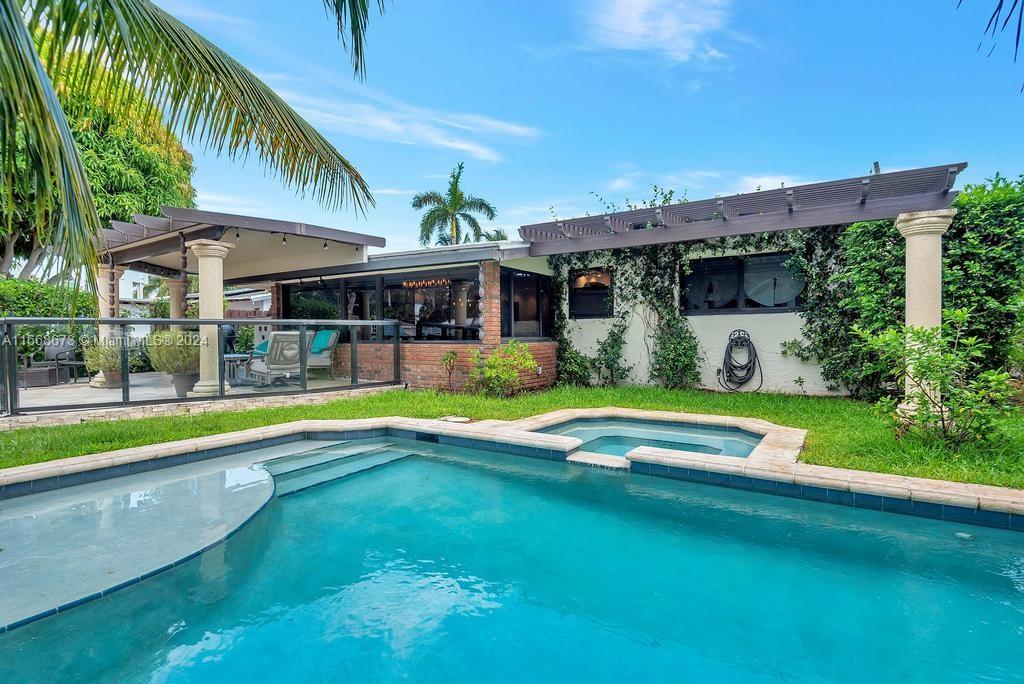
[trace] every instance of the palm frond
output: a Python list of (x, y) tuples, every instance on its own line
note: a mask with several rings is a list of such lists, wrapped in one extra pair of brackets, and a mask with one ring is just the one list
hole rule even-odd
[[(337, 20), (338, 37), (342, 43), (350, 52), (354, 75), (362, 80), (365, 76), (365, 63), (364, 52), (365, 37), (369, 15), (369, 7), (371, 3), (366, 0), (323, 0), (327, 12), (334, 15)], [(385, 0), (377, 0), (378, 10), (382, 15), (385, 11)]]
[[(67, 120), (37, 52), (31, 35), (15, 2), (6, 1), (0, 4), (0, 154), (3, 186), (0, 193), (5, 219), (2, 231), (8, 236), (14, 212), (14, 186), (19, 172), (17, 158), (19, 148), (25, 156), (25, 167), (34, 191), (33, 224), (50, 229), (41, 231), (36, 237), (44, 247), (57, 247), (48, 252), (50, 259), (63, 258), (45, 265), (49, 269), (54, 266), (71, 275), (77, 285), (82, 272), (77, 266), (96, 262), (96, 238), (101, 231), (89, 184)], [(91, 282), (91, 269), (86, 276)]]
[(416, 194), (411, 201), (412, 208), (417, 209), (421, 209), (425, 207), (438, 207), (447, 205), (446, 199), (439, 192), (433, 191), (429, 191)]
[(482, 236), (483, 240), (490, 242), (507, 241), (509, 238), (507, 231), (501, 228), (496, 228), (489, 230), (483, 231)]
[(435, 207), (426, 212), (421, 219), (419, 240), (422, 245), (426, 246), (430, 244), (431, 239), (435, 232), (442, 234), (446, 232), (449, 218), (449, 214), (444, 207)]
[(496, 210), (490, 203), (483, 199), (471, 195), (463, 197), (463, 202), (462, 209), (465, 211), (482, 214), (489, 220), (494, 220), (496, 214)]
[(468, 225), (472, 232), (472, 237), (474, 241), (480, 241), (482, 236), (482, 229), (477, 219), (467, 212), (459, 212), (458, 217)]
[[(59, 74), (64, 86), (76, 90), (88, 88), (100, 65), (127, 76), (127, 81), (149, 98), (176, 131), (214, 151), (235, 158), (245, 158), (251, 149), (278, 178), (304, 196), (308, 194), (329, 210), (350, 201), (359, 212), (374, 204), (368, 186), (355, 168), (333, 146), (265, 84), (219, 48), (148, 0), (26, 0), (26, 18), (30, 32), (47, 34), (51, 47), (44, 56), (50, 75)], [(128, 88), (113, 87), (108, 95), (113, 110), (128, 105)]]

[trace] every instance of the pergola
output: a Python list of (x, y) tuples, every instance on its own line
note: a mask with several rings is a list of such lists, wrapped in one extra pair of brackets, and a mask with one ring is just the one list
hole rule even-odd
[(967, 166), (966, 162), (844, 179), (591, 216), (545, 222), (521, 227), (518, 233), (528, 243), (531, 257), (641, 246), (823, 226), (848, 224), (860, 221), (895, 218), (898, 229), (906, 241), (906, 325), (934, 328), (942, 323), (942, 239), (957, 210), (949, 207), (957, 193), (953, 189), (957, 177)]
[[(134, 215), (132, 223), (113, 221), (111, 229), (104, 229), (99, 247), (100, 261), (97, 272), (97, 292), (100, 317), (119, 317), (118, 281), (127, 268), (163, 277), (169, 289), (171, 318), (184, 317), (186, 274), (199, 274), (199, 316), (205, 320), (223, 318), (223, 297), (224, 279), (250, 278), (281, 270), (366, 262), (366, 247), (383, 247), (387, 243), (382, 237), (302, 223), (185, 208), (161, 207), (162, 216)], [(219, 389), (216, 347), (204, 344), (201, 353), (200, 381), (194, 389), (197, 394), (215, 394)], [(216, 329), (203, 330), (201, 325), (200, 336), (216, 338)], [(105, 382), (100, 373), (95, 382), (101, 385)]]

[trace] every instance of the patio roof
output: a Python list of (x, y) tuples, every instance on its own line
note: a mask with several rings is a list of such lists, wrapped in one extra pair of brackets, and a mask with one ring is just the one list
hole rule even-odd
[[(167, 277), (177, 276), (182, 272), (197, 273), (197, 264), (193, 254), (183, 248), (186, 242), (201, 239), (224, 240), (235, 245), (225, 263), (225, 274), (230, 277), (250, 276), (291, 266), (298, 267), (365, 260), (365, 247), (383, 247), (387, 243), (383, 237), (303, 223), (177, 207), (161, 207), (162, 216), (134, 215), (133, 222), (113, 221), (111, 229), (104, 229), (99, 248), (102, 257), (116, 264), (144, 272)], [(340, 249), (324, 249), (330, 244), (341, 245)]]
[(676, 204), (561, 220), (523, 226), (519, 231), (521, 237), (530, 243), (530, 256), (537, 256), (687, 241), (891, 218), (903, 213), (947, 208), (957, 194), (953, 189), (957, 175), (968, 166), (964, 162), (939, 166), (900, 171), (686, 202)]

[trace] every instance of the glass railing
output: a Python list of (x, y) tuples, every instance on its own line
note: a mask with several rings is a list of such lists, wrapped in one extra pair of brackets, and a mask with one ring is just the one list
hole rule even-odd
[(401, 334), (398, 320), (282, 320), (262, 318), (210, 319), (153, 319), (135, 318), (101, 319), (0, 318), (0, 414), (12, 414), (190, 401), (242, 398), (249, 396), (310, 393), (401, 382)]

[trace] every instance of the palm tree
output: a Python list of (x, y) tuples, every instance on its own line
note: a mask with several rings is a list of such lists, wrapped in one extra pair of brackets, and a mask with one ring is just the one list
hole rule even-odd
[(481, 235), (483, 241), (493, 242), (510, 240), (508, 234), (503, 228), (495, 228), (495, 229), (483, 231), (482, 236)]
[[(471, 195), (464, 194), (460, 185), (464, 164), (460, 162), (451, 173), (449, 185), (446, 194), (435, 191), (422, 192), (414, 196), (411, 203), (413, 208), (418, 210), (430, 207), (420, 220), (420, 243), (425, 246), (429, 245), (436, 233), (436, 245), (454, 245), (474, 239), (479, 242), (483, 231), (474, 214), (480, 214), (492, 221), (497, 213), (489, 202)], [(464, 235), (462, 227), (463, 223), (471, 230), (471, 235)]]
[[(133, 88), (148, 99), (176, 132), (232, 158), (244, 158), (251, 150), (283, 182), (331, 209), (350, 203), (362, 213), (374, 200), (362, 176), (334, 147), (267, 86), (226, 53), (149, 0), (1, 0), (0, 5), (0, 208), (3, 220), (0, 231), (8, 230), (15, 213), (28, 210), (35, 225), (42, 227), (42, 238), (64, 272), (80, 276), (83, 267), (95, 263), (101, 227), (84, 169), (53, 84), (73, 92), (86, 92), (108, 70), (123, 76), (106, 92), (114, 114), (138, 106), (129, 95)], [(384, 12), (384, 0), (322, 0), (336, 22), (339, 38), (349, 51), (355, 76), (364, 76), (364, 37), (371, 3)], [(31, 207), (14, 207), (12, 189), (27, 176), (33, 190)]]

